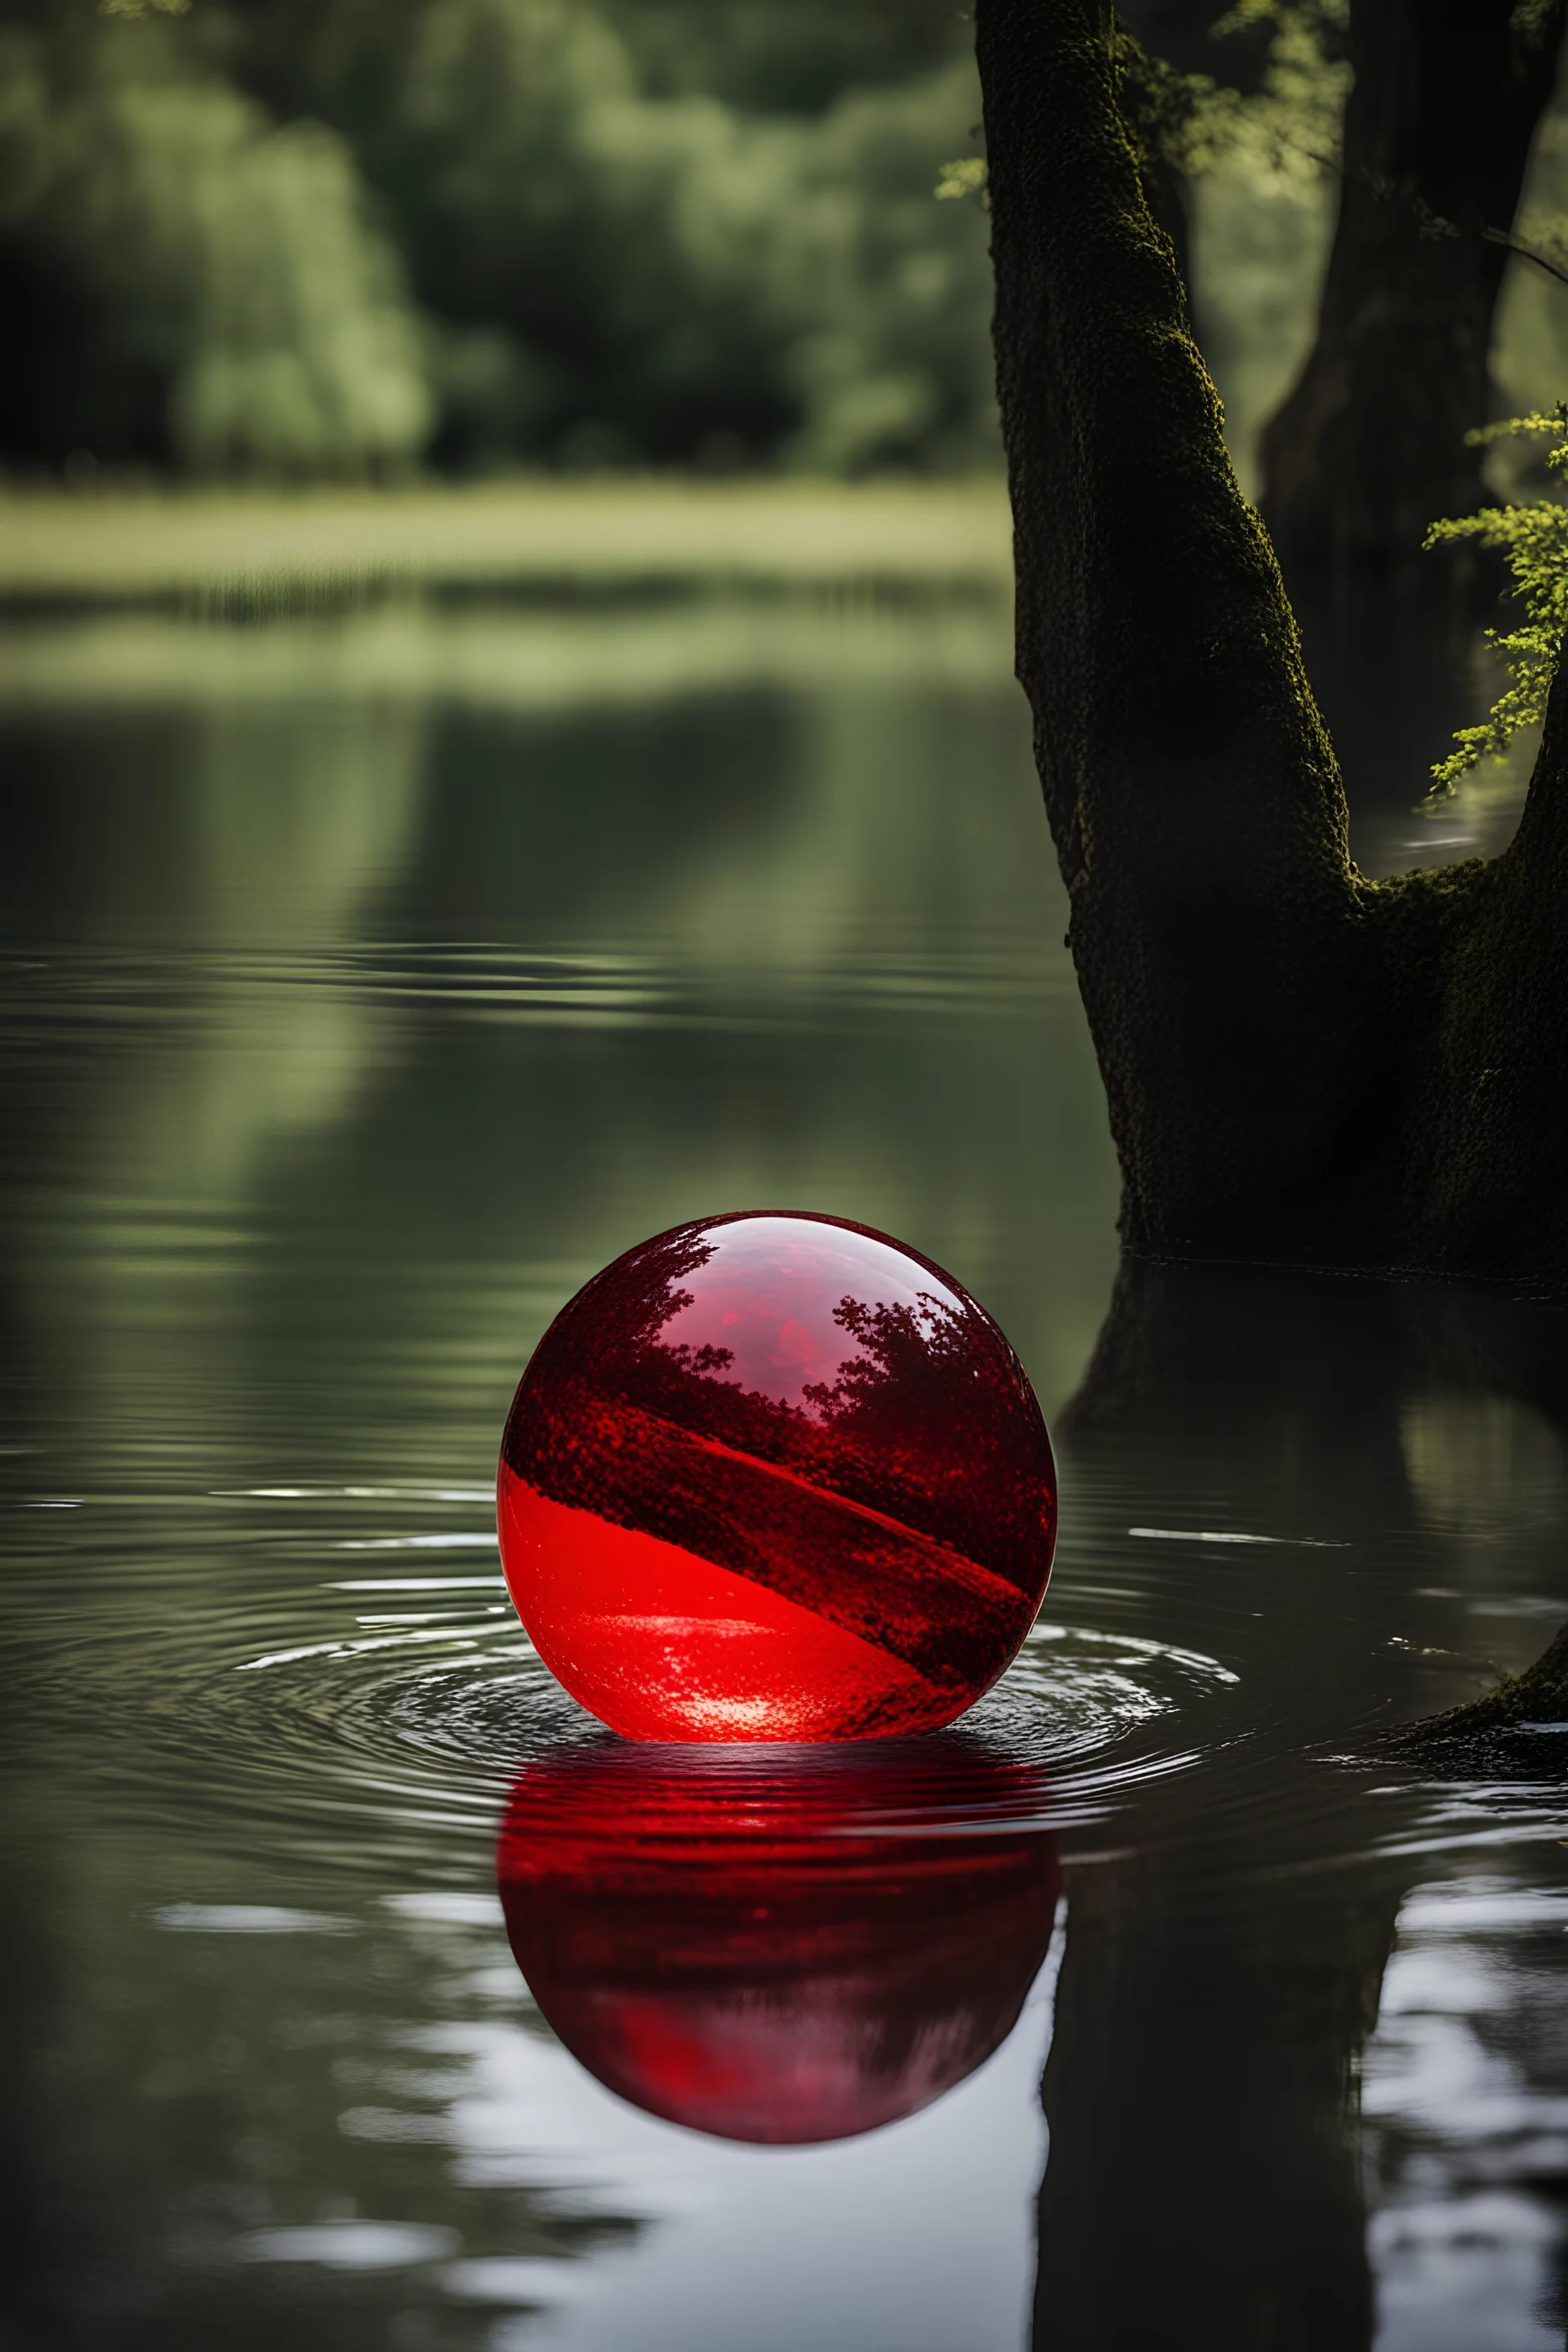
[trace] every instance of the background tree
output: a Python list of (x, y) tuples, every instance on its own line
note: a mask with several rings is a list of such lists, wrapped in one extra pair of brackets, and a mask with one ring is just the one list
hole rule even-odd
[(25, 356), (0, 398), (0, 459), (58, 464), (73, 451), (205, 472), (353, 474), (424, 460), (461, 471), (526, 463), (961, 472), (994, 464), (998, 451), (984, 326), (990, 296), (978, 209), (931, 202), (939, 161), (963, 145), (979, 108), (966, 26), (942, 0), (855, 0), (842, 7), (595, 0), (205, 0), (174, 14), (149, 0), (116, 0), (113, 18), (89, 0), (0, 0), (0, 324)]
[(1263, 434), (1263, 509), (1286, 572), (1414, 564), (1433, 516), (1462, 513), (1481, 503), (1480, 457), (1464, 437), (1491, 415), (1489, 360), (1507, 251), (1536, 128), (1554, 87), (1565, 15), (1563, 0), (1351, 0), (1347, 45), (1354, 79), (1344, 118), (1341, 204), (1313, 350), (1301, 376)]
[(80, 0), (30, 5), (13, 0), (0, 16), (0, 307), (9, 357), (0, 385), (0, 451), (58, 462), (79, 449), (153, 463), (172, 457), (197, 471), (350, 474), (406, 464), (425, 442), (433, 417), (419, 339), (398, 258), (374, 218), (347, 145), (319, 122), (281, 125), (202, 66), (167, 17), (105, 19)]
[[(1230, 189), (1250, 181), (1266, 215), (1292, 189), (1302, 230), (1331, 185), (1340, 215), (1319, 308), (1316, 344), (1261, 437), (1264, 503), (1310, 656), (1314, 684), (1357, 775), (1358, 807), (1403, 813), (1420, 796), (1447, 737), (1475, 717), (1468, 656), (1477, 593), (1497, 585), (1497, 568), (1467, 554), (1421, 557), (1426, 520), (1475, 509), (1481, 497), (1481, 457), (1464, 436), (1494, 412), (1490, 369), (1508, 254), (1500, 239), (1514, 221), (1539, 118), (1552, 89), (1563, 11), (1550, 5), (1521, 11), (1479, 0), (1434, 8), (1351, 6), (1348, 0), (1242, 0), (1197, 40), (1177, 0), (1142, 0), (1139, 30), (1179, 72), (1190, 108), (1175, 142)], [(1203, 318), (1199, 334), (1221, 379), (1243, 394), (1243, 436), (1251, 382), (1226, 320)], [(1150, 185), (1156, 218), (1170, 225), (1161, 186)], [(1205, 81), (1219, 63), (1231, 87)]]

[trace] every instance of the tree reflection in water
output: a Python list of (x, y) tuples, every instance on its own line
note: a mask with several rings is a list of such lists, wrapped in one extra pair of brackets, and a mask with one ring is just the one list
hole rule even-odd
[[(1068, 1871), (1068, 1931), (1043, 2096), (1052, 2140), (1040, 2200), (1036, 2352), (1116, 2352), (1135, 2346), (1355, 2347), (1375, 2333), (1358, 2115), (1361, 2070), (1403, 1901), (1456, 1837), (1427, 1827), (1438, 1798), (1388, 1764), (1365, 1768), (1388, 1721), (1479, 1681), (1456, 1649), (1410, 1638), (1421, 1622), (1458, 1642), (1489, 1579), (1520, 1582), (1530, 1533), (1505, 1561), (1493, 1549), (1501, 1500), (1524, 1502), (1514, 1461), (1466, 1462), (1457, 1452), (1435, 1466), (1419, 1433), (1435, 1405), (1455, 1432), (1493, 1410), (1512, 1411), (1544, 1485), (1561, 1491), (1561, 1461), (1542, 1425), (1561, 1429), (1568, 1399), (1561, 1307), (1485, 1286), (1370, 1280), (1258, 1268), (1164, 1265), (1126, 1263), (1088, 1376), (1063, 1419), (1064, 1492), (1111, 1488), (1133, 1536), (1189, 1538), (1158, 1543), (1176, 1636), (1218, 1645), (1221, 1622), (1252, 1652), (1241, 1675), (1246, 1723), (1221, 1728), (1194, 1777), (1152, 1785), (1129, 1828), (1136, 1847), (1108, 1869)], [(1455, 1553), (1454, 1590), (1412, 1589), (1411, 1524), (1424, 1519)], [(1510, 2177), (1523, 2201), (1553, 2196), (1561, 2163), (1550, 2144), (1511, 2149)], [(1445, 2155), (1426, 2149), (1424, 2194), (1441, 2209)], [(1556, 1512), (1537, 1508), (1537, 1546), (1551, 1548)], [(1535, 1638), (1527, 1624), (1512, 1636), (1526, 1658)], [(1532, 2225), (1557, 2235), (1547, 2207)]]

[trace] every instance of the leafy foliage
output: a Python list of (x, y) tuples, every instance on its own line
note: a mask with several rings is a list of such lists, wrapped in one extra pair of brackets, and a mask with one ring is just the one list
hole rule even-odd
[(1264, 68), (1257, 88), (1246, 90), (1210, 74), (1180, 70), (1123, 34), (1120, 43), (1127, 110), (1143, 148), (1187, 177), (1226, 167), (1240, 170), (1261, 187), (1291, 186), (1337, 164), (1343, 110), (1351, 77), (1344, 44), (1349, 0), (1239, 0), (1211, 26), (1211, 37), (1222, 43), (1232, 36), (1265, 35)]
[[(279, 112), (318, 114), (344, 131), (386, 213), (434, 331), (435, 370), (445, 413), (436, 454), (453, 463), (486, 465), (521, 455), (566, 466), (619, 463), (806, 466), (836, 471), (972, 466), (991, 460), (995, 444), (985, 331), (989, 295), (984, 227), (929, 205), (932, 162), (979, 111), (968, 58), (910, 76), (889, 41), (881, 87), (840, 87), (814, 112), (748, 110), (715, 93), (734, 80), (734, 41), (795, 38), (823, 12), (660, 6), (648, 20), (625, 0), (268, 0), (240, 64)], [(685, 77), (652, 76), (645, 54), (652, 29), (682, 16), (709, 25), (713, 41), (687, 56)]]
[(933, 193), (939, 200), (960, 200), (973, 194), (985, 200), (988, 177), (987, 164), (983, 157), (970, 156), (944, 163), (941, 167), (939, 178)]
[[(1334, 167), (1338, 160), (1343, 109), (1352, 74), (1343, 50), (1349, 0), (1239, 0), (1209, 28), (1212, 39), (1263, 32), (1267, 42), (1259, 86), (1249, 90), (1209, 74), (1181, 68), (1150, 49), (1125, 28), (1115, 36), (1124, 108), (1142, 154), (1186, 178), (1229, 167), (1262, 188), (1291, 187)], [(933, 194), (941, 200), (956, 200), (974, 194), (986, 203), (987, 167), (984, 159), (971, 156), (942, 163)]]
[(372, 222), (353, 162), (342, 141), (320, 124), (281, 124), (201, 67), (163, 23), (100, 23), (65, 12), (51, 31), (10, 28), (0, 38), (0, 276), (13, 357), (0, 395), (0, 425), (9, 444), (63, 457), (79, 444), (124, 457), (174, 454), (192, 470), (277, 475), (349, 474), (408, 461), (426, 436), (431, 415), (417, 336), (395, 255)]
[(462, 470), (513, 464), (972, 470), (995, 461), (984, 227), (967, 208), (931, 206), (932, 169), (979, 112), (966, 26), (952, 12), (899, 0), (801, 0), (797, 7), (714, 0), (205, 0), (177, 15), (174, 0), (9, 0), (0, 47), (0, 324), (28, 363), (0, 386), (0, 455), (59, 463), (73, 450), (236, 474), (363, 473), (426, 457)]
[[(1568, 504), (1551, 499), (1482, 509), (1470, 515), (1437, 520), (1427, 534), (1426, 546), (1467, 541), (1504, 553), (1524, 619), (1511, 630), (1488, 630), (1487, 640), (1506, 666), (1510, 682), (1482, 723), (1457, 731), (1455, 751), (1433, 769), (1436, 787), (1449, 788), (1484, 758), (1500, 759), (1519, 731), (1542, 720), (1568, 620)], [(1556, 475), (1568, 470), (1568, 404), (1560, 403), (1552, 414), (1535, 413), (1494, 424), (1468, 437), (1478, 446), (1509, 436), (1533, 436), (1546, 438), (1545, 466)]]
[(966, 13), (948, 0), (600, 0), (604, 14), (628, 47), (646, 93), (652, 98), (704, 94), (748, 114), (820, 114), (848, 91), (891, 87), (967, 59), (973, 44)]

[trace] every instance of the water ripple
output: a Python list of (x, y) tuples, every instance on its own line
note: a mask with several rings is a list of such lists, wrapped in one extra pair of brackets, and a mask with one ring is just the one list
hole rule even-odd
[[(450, 1867), (453, 1838), (488, 1844), (508, 1790), (523, 1765), (580, 1739), (595, 1727), (544, 1668), (515, 1618), (495, 1559), (489, 1488), (457, 1481), (322, 1484), (282, 1479), (216, 1492), (74, 1496), (70, 1511), (43, 1511), (24, 1496), (11, 1595), (26, 1638), (14, 1646), (11, 1703), (51, 1723), (61, 1754), (136, 1810), (195, 1813), (219, 1843), (234, 1835), (359, 1868), (389, 1840), (421, 1868)], [(1080, 1494), (1047, 1606), (1006, 1675), (963, 1720), (964, 1735), (1029, 1771), (1031, 1819), (1059, 1829), (1094, 1828), (1105, 1850), (1179, 1844), (1194, 1868), (1226, 1844), (1267, 1875), (1331, 1867), (1352, 1851), (1393, 1855), (1507, 1841), (1542, 1814), (1545, 1791), (1429, 1791), (1359, 1766), (1346, 1727), (1367, 1717), (1363, 1683), (1345, 1672), (1350, 1554), (1300, 1546), (1300, 1583), (1278, 1581), (1290, 1548), (1209, 1549), (1223, 1527), (1180, 1546), (1130, 1541), (1125, 1512), (1103, 1513)], [(1370, 1654), (1377, 1680), (1433, 1671), (1420, 1650)], [(1371, 1824), (1351, 1795), (1357, 1787), (1379, 1808)], [(1309, 1727), (1327, 1692), (1340, 1714)], [(1332, 1673), (1313, 1684), (1320, 1655)]]
[[(489, 1835), (510, 1784), (526, 1762), (582, 1737), (591, 1721), (550, 1676), (519, 1625), (497, 1567), (467, 1566), (463, 1554), (493, 1555), (494, 1536), (453, 1507), (489, 1506), (482, 1488), (278, 1485), (183, 1497), (189, 1550), (167, 1549), (171, 1497), (145, 1498), (166, 1549), (123, 1574), (139, 1513), (107, 1510), (91, 1496), (68, 1520), (37, 1515), (31, 1647), (20, 1664), (18, 1695), (67, 1727), (94, 1717), (116, 1728), (102, 1755), (118, 1785), (164, 1801), (172, 1779), (217, 1817), (282, 1836), (302, 1819), (349, 1849), (373, 1821)], [(1187, 1769), (1194, 1756), (1193, 1712), (1237, 1685), (1234, 1669), (1199, 1649), (1054, 1613), (1037, 1624), (1009, 1673), (964, 1720), (969, 1736), (1031, 1769), (1041, 1823), (1100, 1822), (1143, 1782)], [(74, 1558), (98, 1550), (139, 1612), (132, 1640), (141, 1671), (128, 1689), (124, 1649), (102, 1614), (57, 1598), (58, 1549), (48, 1534), (68, 1523)], [(320, 1568), (351, 1554), (386, 1559), (386, 1573), (321, 1576)], [(230, 1555), (215, 1576), (214, 1550)]]

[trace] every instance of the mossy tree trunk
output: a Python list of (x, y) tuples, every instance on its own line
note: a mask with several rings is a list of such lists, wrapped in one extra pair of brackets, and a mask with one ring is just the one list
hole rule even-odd
[[(1137, 1253), (1562, 1276), (1568, 1271), (1568, 671), (1558, 669), (1539, 759), (1516, 839), (1499, 858), (1377, 884), (1356, 873), (1347, 852), (1345, 797), (1268, 536), (1238, 492), (1221, 438), (1218, 404), (1193, 342), (1172, 250), (1152, 222), (1121, 110), (1110, 12), (1099, 0), (978, 0), (978, 44), (990, 159), (998, 383), (1016, 522), (1018, 672), (1034, 710), (1037, 762), (1071, 908), (1069, 940), (1104, 1081), (1123, 1177), (1122, 1236)], [(1568, 1706), (1560, 1644), (1500, 1706), (1548, 1719)]]
[(1479, 453), (1465, 446), (1465, 434), (1489, 415), (1489, 353), (1507, 252), (1482, 234), (1512, 228), (1535, 129), (1553, 88), (1565, 14), (1562, 0), (1521, 9), (1508, 0), (1352, 0), (1348, 44), (1355, 79), (1347, 110), (1340, 209), (1314, 348), (1300, 380), (1263, 434), (1263, 510), (1288, 572), (1415, 564), (1431, 520), (1482, 503)]
[(990, 166), (998, 383), (1016, 521), (1018, 671), (1033, 708), (1037, 766), (1071, 908), (1069, 936), (1123, 1171), (1123, 1239), (1141, 1252), (1495, 1270), (1563, 1270), (1568, 1252), (1568, 693), (1560, 677), (1519, 837), (1499, 859), (1373, 884), (1352, 866), (1340, 771), (1303, 668), (1296, 626), (1266, 531), (1236, 485), (1169, 243), (1153, 225), (1121, 108), (1110, 11), (1098, 0), (978, 0), (978, 44)]

